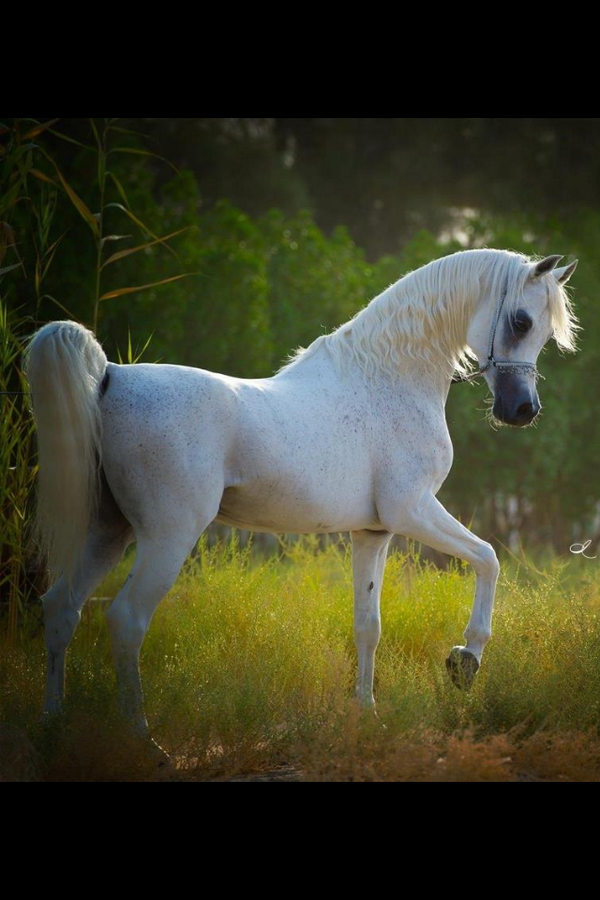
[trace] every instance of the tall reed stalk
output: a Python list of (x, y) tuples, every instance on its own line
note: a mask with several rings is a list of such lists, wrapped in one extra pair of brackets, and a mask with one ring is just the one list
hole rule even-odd
[(26, 394), (15, 393), (26, 388), (20, 368), (24, 334), (27, 323), (11, 318), (4, 303), (0, 303), (0, 483), (2, 487), (0, 494), (0, 597), (6, 622), (5, 627), (10, 644), (15, 640), (19, 615), (25, 602), (38, 592), (42, 586), (39, 573), (35, 569), (33, 554), (25, 549), (29, 543), (29, 525), (31, 513), (32, 491), (36, 473), (33, 425)]

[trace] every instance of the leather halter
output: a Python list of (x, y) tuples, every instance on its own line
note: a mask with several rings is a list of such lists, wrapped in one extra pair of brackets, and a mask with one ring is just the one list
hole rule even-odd
[(514, 373), (524, 370), (536, 379), (540, 376), (535, 363), (496, 359), (494, 355), (494, 343), (497, 329), (503, 307), (507, 294), (508, 288), (506, 284), (497, 306), (492, 322), (488, 345), (487, 361), (485, 365), (480, 367), (478, 371), (472, 372), (466, 375), (455, 375), (452, 379), (452, 383), (468, 382), (480, 376), (490, 369), (495, 368), (510, 373)]

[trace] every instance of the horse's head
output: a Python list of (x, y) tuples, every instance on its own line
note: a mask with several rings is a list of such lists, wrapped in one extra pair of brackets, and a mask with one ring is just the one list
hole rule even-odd
[(572, 340), (574, 321), (563, 287), (575, 270), (578, 261), (557, 269), (561, 256), (550, 256), (536, 263), (532, 263), (520, 278), (505, 279), (496, 296), (490, 295), (477, 312), (470, 325), (467, 341), (469, 346), (476, 354), (485, 378), (494, 395), (493, 414), (498, 421), (515, 426), (525, 426), (533, 422), (541, 408), (536, 386), (537, 376), (537, 358), (544, 345), (554, 336), (562, 349), (573, 349)]

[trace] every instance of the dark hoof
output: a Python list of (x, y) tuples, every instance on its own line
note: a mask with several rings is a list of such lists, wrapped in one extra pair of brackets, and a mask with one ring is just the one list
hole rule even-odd
[(456, 687), (463, 690), (468, 690), (472, 685), (479, 668), (479, 664), (475, 655), (466, 648), (460, 646), (456, 646), (451, 650), (446, 662), (446, 667), (451, 678)]

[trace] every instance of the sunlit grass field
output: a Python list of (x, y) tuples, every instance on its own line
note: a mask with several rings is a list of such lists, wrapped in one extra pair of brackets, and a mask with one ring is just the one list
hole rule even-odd
[[(321, 548), (312, 538), (285, 545), (276, 557), (265, 559), (234, 542), (210, 548), (203, 544), (157, 612), (144, 645), (141, 664), (148, 716), (154, 738), (168, 751), (174, 764), (159, 769), (120, 721), (102, 600), (88, 602), (68, 657), (66, 712), (52, 724), (39, 724), (45, 669), (41, 609), (31, 609), (15, 646), (0, 645), (0, 781), (304, 780), (309, 781), (600, 781), (599, 703), (600, 699), (600, 562), (577, 557), (553, 559), (541, 566), (505, 562), (499, 585), (493, 635), (474, 689), (462, 694), (450, 683), (443, 664), (449, 648), (461, 641), (472, 603), (474, 575), (459, 563), (442, 572), (413, 554), (392, 553), (388, 561), (382, 604), (383, 634), (377, 657), (376, 684), (379, 718), (360, 713), (352, 699), (355, 674), (350, 547), (340, 543)], [(115, 596), (132, 561), (129, 557), (106, 581), (96, 596)]]

